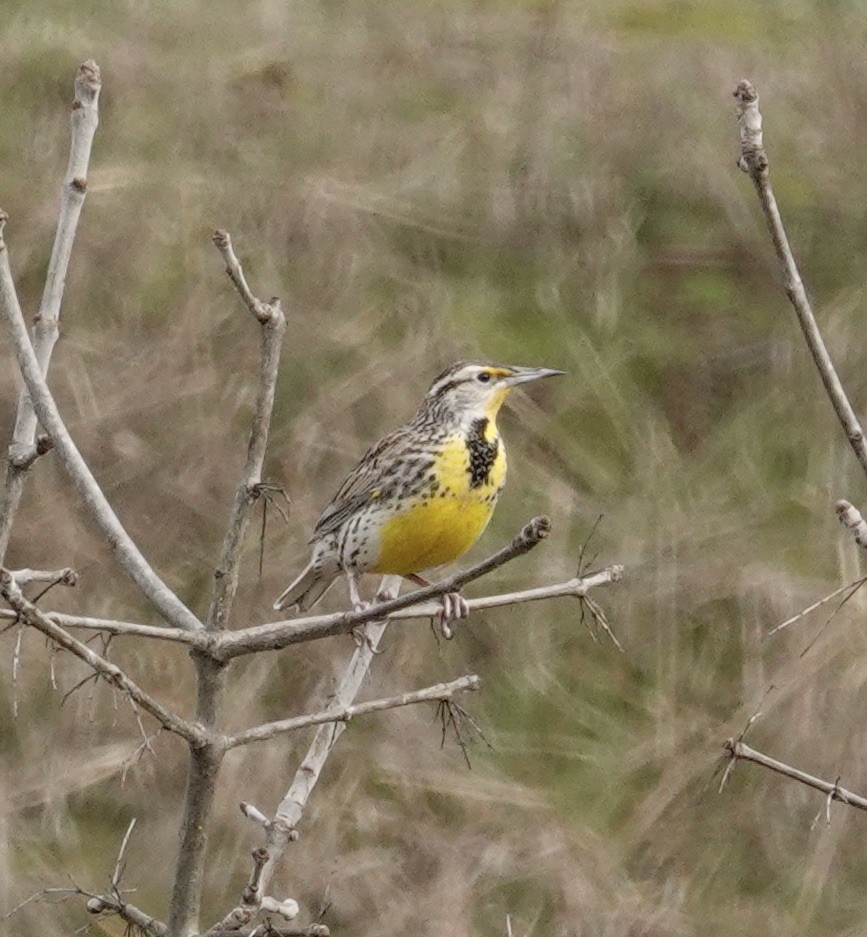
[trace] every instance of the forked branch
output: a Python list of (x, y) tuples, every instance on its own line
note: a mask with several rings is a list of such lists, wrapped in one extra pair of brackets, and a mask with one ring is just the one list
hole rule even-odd
[(155, 718), (169, 731), (180, 736), (196, 748), (207, 743), (210, 738), (202, 730), (168, 710), (144, 691), (118, 667), (94, 652), (90, 647), (71, 636), (41, 612), (38, 607), (26, 599), (11, 574), (6, 569), (0, 569), (0, 594), (16, 612), (22, 622), (40, 631), (58, 645), (76, 656), (87, 664), (105, 681), (127, 695), (132, 701)]
[(758, 94), (751, 83), (745, 79), (740, 81), (734, 93), (740, 130), (740, 150), (739, 167), (750, 176), (755, 186), (781, 268), (785, 291), (795, 311), (804, 337), (832, 405), (863, 470), (867, 474), (867, 443), (864, 432), (839, 378), (818, 326), (787, 237), (769, 178), (769, 162), (764, 146)]

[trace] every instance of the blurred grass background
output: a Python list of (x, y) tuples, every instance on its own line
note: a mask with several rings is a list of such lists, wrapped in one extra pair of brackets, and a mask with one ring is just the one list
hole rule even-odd
[[(307, 557), (306, 538), (319, 510), (365, 446), (412, 412), (435, 372), (460, 356), (561, 367), (570, 375), (517, 400), (503, 422), (510, 449), (511, 481), (478, 557), (535, 513), (550, 512), (556, 531), (547, 544), (485, 582), (507, 589), (569, 577), (597, 515), (606, 515), (592, 544), (598, 563), (627, 562), (628, 580), (599, 595), (627, 652), (591, 640), (567, 600), (478, 615), (453, 643), (438, 648), (424, 625), (394, 628), (364, 693), (379, 696), (475, 670), (486, 688), (468, 701), (494, 747), (474, 746), (471, 772), (426, 710), (401, 711), (353, 723), (331, 760), (276, 887), (315, 914), (327, 886), (335, 935), (504, 935), (507, 913), (517, 935), (863, 935), (867, 921), (864, 819), (840, 806), (811, 830), (821, 796), (744, 764), (721, 796), (712, 777), (726, 736), (737, 734), (773, 684), (749, 740), (758, 748), (864, 793), (867, 662), (863, 599), (856, 595), (802, 659), (821, 614), (769, 640), (765, 631), (858, 573), (858, 556), (832, 515), (837, 496), (863, 501), (863, 481), (824, 397), (777, 281), (775, 263), (749, 182), (737, 170), (732, 88), (745, 75), (760, 89), (776, 191), (829, 344), (856, 405), (867, 398), (867, 354), (860, 325), (867, 243), (863, 5), (852, 2), (566, 2), (297, 0), (144, 2), (5, 0), (0, 88), (0, 197), (22, 302), (36, 309), (53, 232), (75, 67), (92, 55), (104, 71), (101, 118), (51, 378), (70, 427), (129, 530), (188, 603), (202, 611), (243, 451), (254, 387), (256, 331), (228, 285), (209, 233), (228, 227), (256, 292), (283, 296), (290, 317), (267, 476), (286, 485), (293, 499), (291, 525), (270, 524), (264, 577), (250, 538), (236, 623), (267, 620), (272, 598)], [(4, 634), (0, 686), (0, 915), (44, 884), (102, 885), (131, 816), (139, 817), (126, 875), (140, 907), (164, 917), (186, 768), (182, 747), (166, 737), (121, 779), (139, 735), (130, 709), (102, 686), (62, 697), (85, 671), (59, 656), (55, 691), (43, 640), (26, 633), (17, 686), (10, 679), (15, 633)], [(80, 589), (52, 596), (57, 608), (153, 620), (110, 559), (50, 456), (32, 474), (8, 559), (11, 565), (79, 567)], [(310, 739), (302, 735), (234, 752), (224, 770), (212, 832), (205, 920), (220, 916), (241, 891), (258, 833), (236, 810), (240, 798), (272, 811)], [(349, 639), (235, 664), (227, 718), (237, 727), (318, 707), (352, 648)], [(117, 640), (111, 651), (150, 691), (189, 712), (190, 662), (178, 649)], [(79, 902), (33, 904), (4, 924), (12, 935), (71, 934), (88, 922)], [(8, 439), (19, 381), (6, 350), (0, 431)], [(122, 935), (120, 922), (98, 920), (91, 933)]]

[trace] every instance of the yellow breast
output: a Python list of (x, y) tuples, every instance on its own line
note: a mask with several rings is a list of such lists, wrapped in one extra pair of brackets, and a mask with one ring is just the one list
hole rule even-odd
[[(435, 480), (429, 489), (422, 489), (416, 497), (407, 500), (406, 507), (385, 521), (381, 530), (379, 555), (372, 572), (408, 575), (454, 561), (465, 553), (475, 542), (487, 526), (494, 509), (505, 478), (506, 468), (505, 452), (501, 440), (494, 459), (483, 481), (473, 486), (469, 452), (464, 437), (455, 437), (446, 441), (434, 465)], [(492, 427), (491, 440), (496, 438), (496, 429)]]

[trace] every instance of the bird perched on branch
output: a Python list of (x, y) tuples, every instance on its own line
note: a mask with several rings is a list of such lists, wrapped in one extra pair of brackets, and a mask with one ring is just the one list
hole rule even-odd
[[(277, 599), (273, 608), (307, 610), (319, 600), (342, 572), (347, 575), (351, 600), (355, 609), (366, 608), (358, 590), (358, 576), (363, 573), (396, 574), (422, 586), (428, 584), (420, 573), (460, 558), (475, 542), (487, 526), (501, 492), (506, 474), (506, 454), (495, 420), (509, 392), (517, 385), (565, 372), (549, 369), (459, 362), (444, 370), (434, 381), (415, 416), (369, 449), (322, 513), (310, 542), (313, 548), (311, 562)], [(457, 592), (443, 595), (441, 625), (447, 635), (447, 621), (467, 615), (466, 602)]]

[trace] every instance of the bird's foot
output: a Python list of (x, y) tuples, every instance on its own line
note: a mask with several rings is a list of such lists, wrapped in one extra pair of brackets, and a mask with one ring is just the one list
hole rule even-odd
[(436, 632), (446, 640), (450, 640), (455, 634), (451, 623), (467, 618), (470, 610), (466, 600), (458, 592), (445, 593), (441, 596), (442, 610), (436, 620)]
[[(366, 624), (360, 624), (351, 629), (350, 633), (355, 641), (357, 648), (366, 647), (370, 653), (376, 655), (384, 652), (376, 648), (371, 639), (366, 629)], [(359, 599), (353, 601), (353, 611), (358, 612), (363, 612), (370, 608), (374, 603)]]
[(371, 654), (376, 655), (383, 653), (383, 650), (377, 649), (366, 629), (366, 625), (362, 624), (353, 628), (350, 632), (355, 642), (357, 648), (365, 647)]

